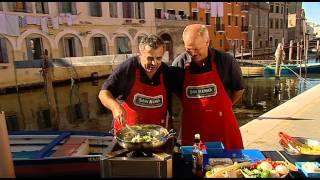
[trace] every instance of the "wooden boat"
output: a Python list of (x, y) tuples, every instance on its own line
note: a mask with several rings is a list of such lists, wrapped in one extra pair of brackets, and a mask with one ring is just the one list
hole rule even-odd
[[(281, 75), (292, 75), (295, 73), (299, 74), (300, 72), (300, 64), (285, 64), (281, 65)], [(305, 64), (301, 64), (301, 72), (305, 73), (305, 69), (307, 69), (307, 73), (320, 73), (320, 63), (308, 63), (307, 66), (307, 68), (305, 68)], [(275, 73), (275, 71), (276, 65), (267, 65), (269, 66), (265, 66), (264, 71), (264, 75), (274, 75)]]
[(52, 132), (32, 131), (24, 131), (22, 132), (9, 132), (9, 136), (10, 146), (13, 157), (15, 171), (16, 177), (40, 177), (49, 176), (60, 177), (64, 176), (81, 177), (87, 176), (94, 177), (100, 177), (100, 159), (103, 154), (111, 152), (111, 151), (114, 146), (115, 142), (112, 134), (106, 133), (90, 132), (56, 131)]

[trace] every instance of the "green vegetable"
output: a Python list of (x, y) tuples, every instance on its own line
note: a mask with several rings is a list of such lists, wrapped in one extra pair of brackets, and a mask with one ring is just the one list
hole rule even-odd
[(266, 170), (264, 171), (262, 171), (261, 176), (261, 178), (272, 178), (272, 176), (270, 172), (271, 171)]

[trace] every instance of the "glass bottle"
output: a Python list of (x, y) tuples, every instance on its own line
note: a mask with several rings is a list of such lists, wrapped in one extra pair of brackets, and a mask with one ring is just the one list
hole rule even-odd
[(192, 170), (193, 174), (199, 177), (202, 177), (203, 175), (203, 153), (200, 146), (200, 134), (195, 134), (194, 139), (194, 144), (193, 146), (194, 148), (192, 152)]

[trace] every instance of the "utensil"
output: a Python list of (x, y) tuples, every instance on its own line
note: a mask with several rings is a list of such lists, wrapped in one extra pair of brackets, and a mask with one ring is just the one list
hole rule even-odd
[(298, 170), (298, 169), (294, 164), (289, 161), (288, 160), (283, 154), (282, 156), (282, 152), (281, 154), (278, 150), (276, 152), (282, 157), (287, 165), (287, 166), (289, 169), (289, 170), (297, 172)]
[[(127, 126), (116, 133), (115, 137), (117, 140), (118, 144), (124, 148), (131, 150), (151, 151), (156, 149), (160, 147), (166, 143), (169, 138), (173, 137), (177, 133), (173, 129), (169, 131), (165, 128), (161, 126), (152, 124), (141, 124), (139, 125), (135, 125), (131, 126), (128, 128)], [(138, 135), (142, 136), (149, 135), (147, 136), (155, 137), (157, 139), (155, 141), (145, 142), (131, 142), (132, 138)]]

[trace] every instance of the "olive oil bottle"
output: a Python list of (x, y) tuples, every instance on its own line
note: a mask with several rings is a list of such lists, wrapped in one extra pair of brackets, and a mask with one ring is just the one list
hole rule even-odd
[(201, 151), (200, 144), (200, 134), (195, 134), (194, 139), (194, 144), (193, 146), (194, 148), (192, 152), (192, 171), (194, 175), (199, 177), (203, 177), (203, 152)]

